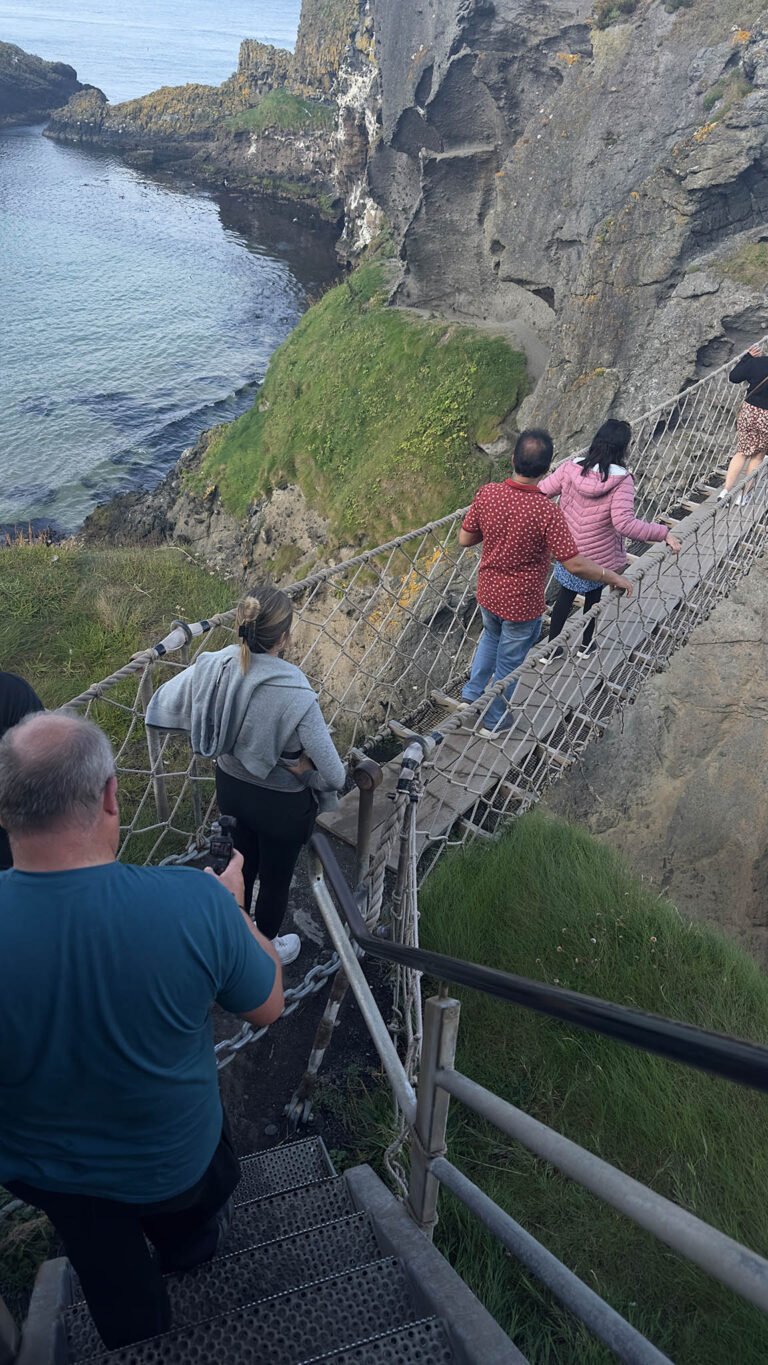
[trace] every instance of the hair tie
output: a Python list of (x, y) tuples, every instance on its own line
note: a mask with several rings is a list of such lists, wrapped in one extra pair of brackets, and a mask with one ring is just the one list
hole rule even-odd
[(238, 633), (239, 638), (243, 640), (247, 640), (248, 628), (248, 623), (243, 623), (239, 626)]

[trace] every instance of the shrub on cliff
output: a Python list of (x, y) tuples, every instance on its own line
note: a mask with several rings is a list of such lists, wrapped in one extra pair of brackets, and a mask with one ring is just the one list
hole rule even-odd
[(360, 269), (311, 308), (274, 357), (254, 408), (211, 440), (203, 466), (194, 477), (198, 490), (216, 484), (225, 506), (238, 515), (281, 481), (299, 481), (310, 503), (329, 517), (333, 534), (341, 540), (363, 539), (369, 544), (451, 511), (468, 501), (478, 483), (491, 476), (490, 461), (475, 444), (496, 439), (502, 420), (517, 407), (527, 390), (526, 360), (502, 339), (464, 327), (425, 320), (386, 306), (383, 267), (372, 263)]
[(638, 0), (597, 0), (593, 13), (594, 21), (597, 28), (604, 29), (612, 24), (630, 16), (637, 10)]

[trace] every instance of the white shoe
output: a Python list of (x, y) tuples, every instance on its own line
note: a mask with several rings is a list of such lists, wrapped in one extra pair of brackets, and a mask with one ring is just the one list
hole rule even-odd
[(538, 662), (545, 667), (560, 661), (565, 653), (563, 647), (558, 647), (548, 654), (540, 656)]
[(723, 505), (727, 505), (731, 502), (732, 496), (731, 491), (724, 488), (717, 494), (717, 501)]
[(482, 727), (473, 733), (478, 736), (488, 740), (497, 740), (504, 739), (509, 733), (512, 727), (510, 723), (509, 725), (501, 726), (495, 729), (491, 729), (487, 727)]
[(301, 949), (301, 938), (296, 934), (287, 934), (276, 937), (273, 941), (273, 946), (283, 965), (287, 965), (291, 963), (299, 956)]

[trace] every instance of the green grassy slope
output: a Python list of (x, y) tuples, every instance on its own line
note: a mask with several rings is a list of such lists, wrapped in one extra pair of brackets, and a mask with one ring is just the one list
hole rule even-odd
[(275, 89), (262, 96), (256, 105), (226, 119), (226, 128), (233, 132), (246, 131), (257, 133), (272, 129), (284, 132), (298, 132), (332, 128), (336, 118), (336, 107), (331, 104), (302, 98), (282, 89)]
[(65, 544), (56, 546), (26, 546), (0, 551), (0, 658), (3, 668), (26, 676), (48, 707), (58, 706), (127, 661), (134, 652), (149, 645), (166, 632), (174, 618), (196, 620), (233, 605), (237, 590), (194, 564), (184, 552), (177, 549), (91, 550)]
[(527, 391), (526, 360), (500, 339), (470, 329), (423, 321), (385, 306), (384, 275), (380, 264), (365, 265), (311, 308), (273, 358), (255, 407), (213, 439), (194, 485), (201, 491), (215, 483), (228, 510), (243, 515), (252, 501), (283, 480), (298, 480), (311, 503), (329, 516), (333, 535), (341, 539), (364, 538), (368, 545), (450, 511), (469, 499), (477, 484), (490, 475), (488, 458), (477, 452), (473, 442), (494, 440), (502, 418), (515, 409)]
[[(535, 815), (519, 821), (504, 840), (443, 859), (422, 892), (422, 943), (440, 951), (761, 1042), (768, 1041), (768, 979), (742, 951), (706, 928), (684, 923), (670, 905), (649, 894), (618, 859), (576, 828)], [(768, 1107), (765, 1097), (467, 991), (463, 996), (458, 1067), (481, 1083), (759, 1252), (768, 1253), (768, 1218), (763, 1193), (768, 1184), (768, 1155), (764, 1138)], [(450, 1120), (449, 1157), (521, 1223), (680, 1365), (758, 1365), (768, 1359), (768, 1320), (570, 1181), (454, 1104)], [(442, 1195), (437, 1242), (535, 1365), (606, 1365), (615, 1358), (576, 1326), (451, 1197)], [(388, 1110), (369, 1106), (358, 1109), (361, 1153), (371, 1154), (371, 1125)]]

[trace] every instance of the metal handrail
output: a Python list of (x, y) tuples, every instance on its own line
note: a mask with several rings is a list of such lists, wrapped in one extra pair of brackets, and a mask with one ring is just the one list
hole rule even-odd
[(430, 1237), (436, 1222), (437, 1190), (443, 1184), (585, 1324), (629, 1365), (668, 1365), (665, 1356), (447, 1159), (445, 1145), (450, 1096), (462, 1103), (763, 1311), (768, 1311), (768, 1261), (659, 1194), (454, 1069), (460, 1003), (442, 996), (427, 1001), (418, 1094), (414, 1093), (362, 971), (358, 951), (485, 992), (626, 1043), (761, 1090), (768, 1090), (768, 1048), (734, 1039), (431, 952), (381, 940), (369, 932), (327, 838), (316, 834), (311, 841), (314, 865), (313, 890), (327, 927), (349, 974), (349, 980), (411, 1133), (411, 1164), (408, 1207), (418, 1226)]
[(434, 1076), (435, 1084), (489, 1122), (588, 1190), (764, 1311), (768, 1313), (768, 1261), (689, 1212), (464, 1075), (452, 1069), (439, 1069)]
[(768, 1092), (768, 1047), (659, 1016), (420, 948), (395, 943), (370, 934), (326, 835), (315, 833), (310, 845), (320, 864), (354, 941), (370, 956), (409, 967), (440, 980), (476, 990), (666, 1058), (763, 1092)]
[[(535, 1276), (543, 1282), (580, 1320), (629, 1365), (673, 1365), (646, 1338), (445, 1158), (441, 1151), (420, 1150), (416, 1096), (366, 980), (354, 945), (323, 876), (323, 867), (316, 854), (312, 888), (328, 932), (338, 952), (397, 1101), (406, 1118), (413, 1142), (411, 1178), (420, 1166), (427, 1180), (448, 1187)], [(419, 1104), (424, 1101), (430, 1079), (428, 1062), (421, 1067)], [(458, 1010), (458, 1003), (440, 999), (439, 1006)], [(432, 1235), (430, 1225), (419, 1224), (428, 1235)]]

